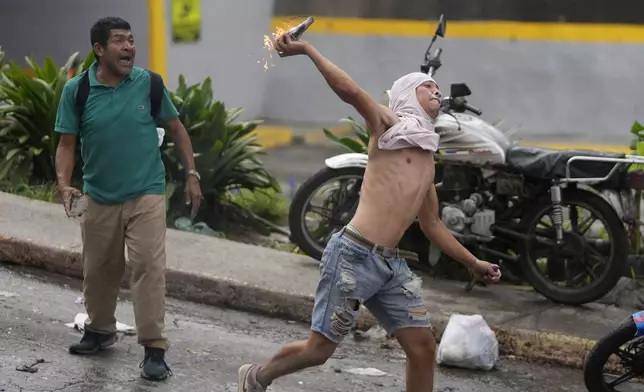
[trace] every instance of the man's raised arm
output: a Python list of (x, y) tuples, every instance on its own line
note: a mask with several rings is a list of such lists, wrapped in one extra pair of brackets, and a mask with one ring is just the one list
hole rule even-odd
[(331, 88), (341, 100), (353, 106), (367, 122), (367, 126), (372, 130), (371, 134), (379, 134), (399, 121), (397, 117), (388, 107), (381, 105), (370, 95), (365, 91), (344, 71), (327, 59), (311, 45), (304, 41), (300, 40), (294, 41), (290, 38), (289, 34), (285, 34), (275, 41), (274, 46), (282, 58), (299, 54), (305, 54), (312, 60)]

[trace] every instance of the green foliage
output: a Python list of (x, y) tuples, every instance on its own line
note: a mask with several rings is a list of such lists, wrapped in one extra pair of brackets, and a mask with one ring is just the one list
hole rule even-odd
[(227, 192), (226, 196), (226, 200), (243, 208), (275, 224), (286, 225), (287, 221), (289, 206), (289, 201), (284, 195), (277, 192), (270, 187), (269, 189), (257, 189), (253, 191), (246, 189), (237, 189)]
[[(68, 78), (68, 72), (79, 53), (74, 53), (63, 67), (57, 67), (51, 58), (47, 57), (42, 65), (37, 64), (33, 58), (27, 57), (26, 61), (29, 66), (27, 71), (14, 62), (9, 62), (0, 74), (0, 155), (4, 158), (0, 162), (0, 181), (12, 181), (28, 176), (37, 181), (56, 181), (54, 160), (58, 137), (54, 130), (57, 109), (63, 88)], [(80, 73), (93, 62), (93, 55), (90, 53), (83, 64), (75, 72)]]
[[(196, 169), (201, 175), (201, 184), (204, 200), (200, 218), (212, 227), (220, 223), (223, 207), (228, 204), (225, 196), (230, 191), (236, 189), (246, 189), (252, 191), (259, 189), (272, 189), (279, 192), (279, 184), (264, 168), (259, 158), (265, 152), (257, 142), (253, 132), (260, 121), (236, 122), (243, 109), (227, 110), (223, 102), (214, 99), (211, 79), (207, 78), (203, 83), (188, 86), (181, 75), (178, 88), (171, 96), (180, 114), (180, 118), (189, 133), (192, 142)], [(173, 142), (167, 136), (161, 149), (169, 181), (176, 185), (169, 195), (169, 218), (172, 222), (179, 216), (187, 214), (184, 192), (185, 176), (178, 152)], [(245, 209), (232, 203), (231, 206)]]
[(47, 202), (58, 202), (57, 191), (55, 184), (51, 183), (46, 183), (37, 185), (33, 184), (29, 184), (22, 182), (16, 183), (0, 182), (0, 192), (12, 193), (17, 195)]
[(639, 138), (644, 138), (644, 134), (640, 133), (643, 131), (644, 131), (644, 126), (637, 121), (636, 120), (632, 126), (631, 131), (631, 132), (633, 135)]
[[(644, 126), (637, 121), (635, 121), (631, 128), (631, 133), (634, 137), (630, 146), (631, 150), (634, 155), (644, 156)], [(644, 165), (640, 164), (634, 164), (629, 166), (629, 170), (630, 172), (638, 170), (644, 170)]]
[(356, 138), (344, 137), (340, 137), (334, 134), (329, 130), (325, 128), (324, 133), (329, 139), (353, 153), (367, 153), (369, 141), (369, 129), (356, 122), (352, 117), (348, 117), (340, 121), (350, 125), (353, 134)]

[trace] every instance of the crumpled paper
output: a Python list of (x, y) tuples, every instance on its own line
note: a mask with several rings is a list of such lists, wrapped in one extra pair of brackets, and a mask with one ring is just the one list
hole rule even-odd
[[(75, 317), (73, 323), (64, 324), (69, 328), (73, 328), (83, 333), (85, 322), (89, 316), (84, 313), (78, 313)], [(136, 331), (134, 327), (127, 325), (117, 321), (116, 325), (117, 331), (126, 335), (135, 335)]]
[(376, 376), (382, 376), (387, 375), (387, 373), (375, 368), (351, 368), (349, 369), (343, 370), (343, 372), (357, 375)]

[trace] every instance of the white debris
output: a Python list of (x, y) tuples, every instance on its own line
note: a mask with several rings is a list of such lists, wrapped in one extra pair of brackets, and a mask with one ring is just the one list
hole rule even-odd
[(383, 376), (387, 374), (387, 373), (375, 368), (353, 368), (349, 369), (343, 370), (343, 372), (357, 375), (376, 376)]
[[(82, 313), (78, 313), (75, 318), (73, 323), (64, 324), (69, 328), (73, 328), (83, 333), (85, 322), (89, 315)], [(136, 332), (135, 328), (117, 321), (116, 325), (117, 331), (127, 335), (134, 335)]]
[(18, 295), (14, 293), (4, 291), (0, 291), (0, 297), (4, 297), (8, 298), (17, 297)]

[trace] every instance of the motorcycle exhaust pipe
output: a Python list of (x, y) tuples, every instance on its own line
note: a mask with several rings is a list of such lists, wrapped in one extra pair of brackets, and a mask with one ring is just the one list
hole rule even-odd
[(491, 237), (488, 237), (471, 234), (466, 234), (455, 232), (451, 230), (450, 231), (459, 241), (460, 242), (465, 245), (466, 244), (474, 244), (482, 242), (489, 242), (493, 240), (495, 238)]
[(478, 249), (479, 250), (488, 254), (496, 257), (503, 260), (513, 262), (518, 262), (518, 258), (516, 256), (497, 251), (484, 246), (479, 246)]
[(489, 230), (496, 236), (499, 236), (508, 238), (516, 239), (524, 241), (528, 241), (530, 237), (524, 234), (519, 232), (502, 226), (492, 225)]

